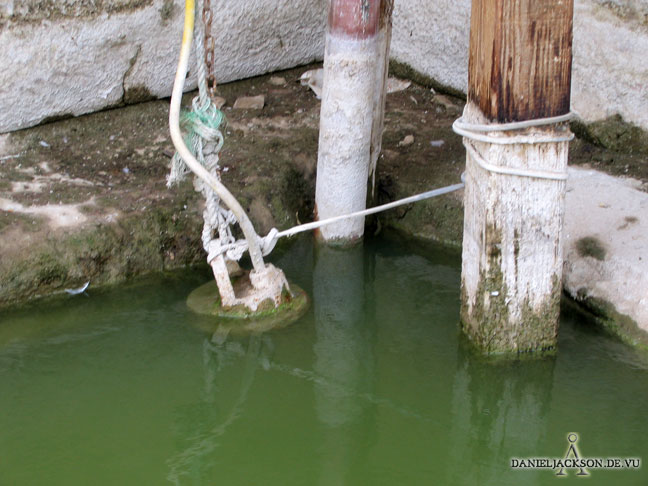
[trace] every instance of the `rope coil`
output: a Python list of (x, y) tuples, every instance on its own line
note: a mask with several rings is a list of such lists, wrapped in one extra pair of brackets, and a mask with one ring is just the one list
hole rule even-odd
[[(570, 112), (564, 115), (500, 124), (481, 124), (465, 122), (462, 116), (452, 124), (453, 131), (463, 137), (463, 143), (472, 160), (483, 169), (489, 172), (506, 175), (551, 180), (563, 181), (567, 179), (568, 175), (566, 171), (562, 172), (504, 167), (491, 164), (482, 156), (471, 141), (502, 145), (552, 143), (568, 142), (574, 139), (574, 134), (566, 127), (558, 126), (558, 124), (565, 123), (574, 118), (574, 113)], [(554, 133), (529, 133), (522, 135), (512, 135), (504, 132), (523, 130), (530, 128), (535, 128), (544, 126), (554, 126)]]

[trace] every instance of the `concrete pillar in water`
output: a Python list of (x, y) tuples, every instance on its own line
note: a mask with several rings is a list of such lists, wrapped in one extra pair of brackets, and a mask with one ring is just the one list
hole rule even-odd
[[(367, 182), (371, 168), (375, 166), (380, 148), (380, 139), (382, 135), (382, 114), (384, 110), (384, 95), (391, 22), (391, 7), (394, 0), (331, 0), (326, 41), (318, 155), (316, 191), (316, 209), (318, 220), (366, 209)], [(323, 227), (320, 233), (323, 240), (328, 242), (347, 243), (362, 238), (364, 230), (364, 218), (356, 218)]]
[[(470, 340), (486, 353), (513, 353), (551, 349), (556, 346), (562, 273), (562, 241), (565, 189), (564, 175), (567, 167), (568, 142), (532, 143), (491, 143), (464, 137), (467, 150), (462, 275), (462, 328)], [(570, 107), (571, 55), (573, 0), (505, 0), (498, 2), (472, 0), (468, 100), (463, 119), (472, 124), (504, 123), (560, 116), (568, 113)], [(568, 127), (563, 123), (506, 131), (489, 131), (481, 134), (493, 138), (515, 136), (530, 139), (568, 139)], [(512, 168), (528, 173), (524, 176), (503, 174), (500, 168)], [(548, 179), (529, 176), (530, 171), (557, 177)]]

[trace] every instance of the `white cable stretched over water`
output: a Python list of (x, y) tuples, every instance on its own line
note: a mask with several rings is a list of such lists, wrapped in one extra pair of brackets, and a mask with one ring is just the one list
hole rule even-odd
[[(264, 256), (269, 254), (274, 248), (279, 238), (292, 236), (299, 233), (312, 230), (347, 219), (362, 217), (384, 211), (404, 205), (413, 203), (459, 190), (465, 188), (465, 173), (462, 173), (461, 178), (462, 182), (460, 183), (432, 190), (388, 203), (352, 213), (329, 218), (299, 225), (293, 227), (283, 231), (279, 231), (273, 227), (265, 237), (258, 237), (258, 243)], [(247, 241), (243, 240), (236, 243), (244, 245)]]
[[(404, 205), (420, 201), (459, 190), (464, 188), (464, 182), (429, 191), (388, 203), (352, 213), (329, 218), (322, 220), (296, 226), (292, 228), (277, 233), (276, 239), (286, 236), (291, 236), (298, 233), (311, 230), (346, 219), (366, 216)], [(462, 174), (461, 179), (464, 180), (464, 174)]]

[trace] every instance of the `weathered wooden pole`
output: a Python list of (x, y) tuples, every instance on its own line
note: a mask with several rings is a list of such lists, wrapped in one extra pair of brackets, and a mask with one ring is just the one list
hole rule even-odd
[[(373, 159), (377, 160), (382, 132), (382, 118), (387, 61), (391, 22), (391, 6), (394, 0), (330, 0), (330, 6), (325, 51), (316, 190), (316, 217), (323, 219), (366, 209), (367, 182)], [(323, 227), (320, 234), (323, 240), (332, 243), (349, 243), (362, 238), (364, 230), (364, 218), (360, 217)]]
[(467, 155), (462, 275), (462, 300), (461, 319), (464, 332), (477, 347), (488, 353), (516, 353), (554, 349), (556, 345), (562, 273), (562, 233), (568, 146), (571, 135), (565, 121), (570, 109), (571, 57), (573, 0), (473, 0), (470, 40), (468, 101), (462, 120), (456, 123), (456, 131), (464, 136)]

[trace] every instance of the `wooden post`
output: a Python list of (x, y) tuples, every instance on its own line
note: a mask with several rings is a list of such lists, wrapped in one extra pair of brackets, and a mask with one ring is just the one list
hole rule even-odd
[[(384, 97), (377, 91), (384, 89), (389, 31), (392, 0), (331, 0), (330, 5), (325, 51), (316, 190), (316, 217), (323, 219), (366, 209), (367, 182), (373, 159), (377, 160), (380, 144), (376, 137), (383, 135), (381, 114), (384, 109)], [(322, 227), (320, 235), (324, 241), (345, 244), (360, 239), (364, 231), (364, 218), (361, 217)]]
[[(485, 353), (515, 353), (554, 349), (556, 345), (562, 274), (562, 229), (568, 148), (568, 127), (563, 123), (506, 131), (489, 131), (481, 134), (497, 143), (466, 137), (467, 158), (462, 275), (462, 326), (465, 333)], [(473, 0), (471, 21), (468, 101), (462, 120), (474, 124), (496, 124), (567, 115), (570, 104), (571, 55), (573, 0)], [(506, 143), (500, 139), (516, 136), (535, 141), (531, 143)], [(543, 138), (547, 140), (563, 140), (537, 143)]]

